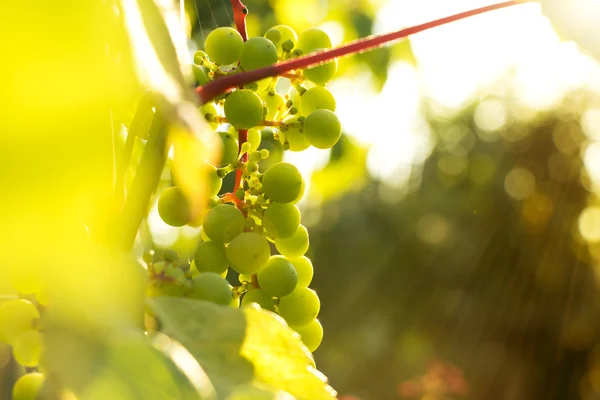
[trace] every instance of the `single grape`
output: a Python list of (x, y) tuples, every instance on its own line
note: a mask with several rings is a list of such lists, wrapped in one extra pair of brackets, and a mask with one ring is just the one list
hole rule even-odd
[(309, 89), (300, 96), (300, 111), (303, 115), (307, 116), (314, 111), (321, 109), (326, 109), (333, 112), (336, 108), (336, 102), (334, 97), (328, 89), (318, 86)]
[(214, 129), (218, 128), (219, 124), (216, 120), (211, 120), (211, 116), (214, 117), (218, 116), (219, 114), (216, 108), (213, 103), (207, 103), (202, 106), (199, 109), (200, 114), (208, 121), (210, 126)]
[(29, 301), (21, 299), (13, 299), (0, 304), (0, 341), (10, 344), (15, 340), (17, 336), (24, 332), (33, 328), (37, 320), (39, 320), (40, 316), (39, 312), (35, 306)]
[(309, 247), (309, 238), (308, 233), (306, 229), (303, 225), (299, 225), (297, 231), (291, 236), (287, 238), (282, 238), (275, 241), (276, 247), (279, 252), (283, 255), (291, 259), (294, 258), (299, 258), (305, 254)]
[(248, 130), (247, 138), (247, 142), (245, 142), (250, 144), (250, 152), (255, 151), (257, 150), (260, 145), (261, 141), (261, 133), (260, 129), (256, 128), (252, 128)]
[(302, 32), (299, 36), (296, 48), (302, 50), (305, 55), (317, 49), (327, 49), (332, 48), (331, 40), (326, 32), (318, 28), (311, 28)]
[(225, 255), (225, 249), (223, 245), (212, 241), (207, 241), (200, 244), (197, 249), (194, 258), (194, 263), (198, 272), (213, 272), (219, 274), (221, 274), (227, 270), (229, 263)]
[(237, 159), (238, 153), (238, 141), (236, 137), (237, 135), (234, 136), (231, 132), (217, 132), (221, 140), (222, 144), (220, 162), (219, 160), (218, 166), (221, 167), (234, 163)]
[(300, 334), (303, 342), (310, 352), (314, 352), (320, 345), (322, 341), (323, 335), (323, 328), (319, 320), (315, 319), (306, 325), (300, 326), (292, 326), (290, 327)]
[[(265, 33), (264, 37), (270, 40), (276, 47), (279, 52), (283, 51), (282, 50), (282, 46), (286, 41), (290, 40), (295, 47), (298, 40), (298, 37), (295, 31), (290, 27), (286, 25), (276, 25), (271, 28)], [(287, 50), (291, 52), (291, 49)]]
[(208, 78), (204, 68), (198, 65), (192, 65), (193, 72), (196, 82), (201, 86), (205, 84), (208, 80)]
[(285, 238), (292, 236), (297, 230), (300, 223), (300, 211), (295, 205), (287, 203), (271, 203), (264, 212), (263, 217), (263, 227), (274, 239)]
[(315, 147), (321, 149), (327, 149), (333, 147), (338, 141), (341, 136), (342, 130), (341, 124), (336, 114), (328, 110), (322, 109), (313, 112), (305, 118), (303, 130), (310, 143)]
[(224, 65), (232, 64), (239, 60), (244, 50), (244, 42), (240, 34), (235, 29), (228, 27), (221, 27), (216, 29), (215, 29), (206, 37), (205, 46), (206, 52), (211, 60), (217, 64)]
[(195, 52), (193, 58), (193, 63), (200, 66), (206, 58), (207, 56), (206, 52), (202, 51), (203, 50), (199, 50)]
[(276, 255), (271, 257), (264, 268), (258, 272), (258, 282), (262, 290), (269, 295), (275, 297), (281, 297), (289, 294), (296, 288), (298, 277), (296, 271), (293, 266), (285, 257)]
[(292, 326), (300, 326), (308, 324), (317, 317), (320, 309), (320, 301), (315, 291), (308, 288), (301, 287), (297, 287), (292, 293), (281, 298), (279, 304), (279, 314)]
[(231, 266), (237, 273), (250, 275), (256, 273), (264, 267), (269, 260), (270, 252), (270, 248), (268, 243), (264, 237), (257, 233), (251, 232), (245, 232), (234, 238), (226, 249), (226, 254)]
[(41, 391), (45, 381), (45, 378), (43, 374), (38, 372), (32, 372), (21, 376), (15, 383), (12, 390), (12, 400), (36, 400)]
[(248, 71), (264, 67), (276, 63), (278, 58), (275, 45), (268, 39), (261, 37), (254, 37), (249, 39), (245, 42), (242, 54), (240, 58), (240, 65), (243, 70)]
[(243, 284), (245, 282), (251, 282), (251, 275), (239, 274), (238, 277), (238, 281)]
[(293, 201), (297, 198), (301, 191), (304, 183), (301, 174), (295, 166), (289, 163), (283, 162), (279, 162), (269, 167), (264, 173), (262, 183), (264, 192), (267, 197), (276, 202), (284, 203), (288, 203)]
[(285, 99), (279, 93), (275, 92), (261, 92), (260, 96), (268, 110), (265, 118), (268, 120), (277, 120), (279, 116), (283, 111), (285, 107)]
[[(320, 65), (314, 66), (303, 70), (304, 77), (310, 81), (319, 85), (323, 85), (332, 80), (337, 73), (338, 65), (337, 59), (333, 59)], [(324, 50), (322, 49), (318, 49), (314, 51)]]
[(294, 118), (287, 121), (286, 122), (293, 125), (288, 126), (280, 135), (280, 141), (282, 145), (286, 142), (288, 143), (290, 151), (298, 152), (303, 151), (310, 147), (310, 143), (304, 134), (301, 130), (302, 126), (297, 124), (298, 118)]
[(211, 197), (216, 196), (219, 192), (222, 186), (222, 179), (217, 172), (217, 168), (210, 164), (206, 164), (205, 176), (206, 180), (207, 190), (207, 197)]
[(298, 276), (298, 287), (308, 287), (312, 280), (314, 273), (314, 269), (312, 263), (309, 258), (303, 256), (299, 258), (291, 259), (290, 261), (294, 267)]
[(260, 289), (252, 289), (246, 292), (242, 298), (241, 305), (244, 306), (254, 303), (258, 304), (262, 308), (270, 311), (274, 311), (274, 302), (273, 297), (269, 295)]
[(224, 106), (224, 113), (230, 124), (234, 126), (237, 129), (249, 129), (257, 125), (263, 118), (263, 102), (257, 94), (249, 90), (244, 89), (234, 91), (227, 96)]
[(205, 216), (203, 222), (203, 227), (206, 234), (211, 240), (220, 243), (227, 243), (243, 232), (245, 224), (244, 216), (236, 207), (224, 204), (219, 204), (208, 211)]
[(185, 225), (190, 222), (192, 217), (189, 203), (182, 191), (176, 186), (165, 189), (161, 194), (158, 201), (158, 211), (161, 218), (168, 225), (176, 227), (180, 227)]
[(39, 363), (43, 348), (43, 341), (41, 333), (35, 330), (29, 330), (22, 333), (16, 337), (12, 344), (13, 355), (16, 361), (20, 364), (31, 368), (36, 367)]
[(217, 304), (226, 305), (230, 305), (232, 298), (232, 292), (227, 281), (218, 274), (213, 272), (206, 272), (198, 275), (193, 278), (193, 288), (190, 297), (197, 299), (206, 300)]
[(232, 298), (231, 302), (230, 302), (229, 306), (233, 308), (239, 308), (240, 306), (240, 299), (239, 297), (237, 298)]
[(204, 227), (201, 227), (200, 230), (199, 234), (201, 239), (204, 241), (209, 241), (211, 240), (206, 234)]

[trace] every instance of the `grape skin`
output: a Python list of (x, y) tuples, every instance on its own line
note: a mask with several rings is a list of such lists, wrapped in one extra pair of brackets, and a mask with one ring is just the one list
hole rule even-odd
[(292, 293), (281, 298), (279, 304), (279, 314), (287, 321), (289, 325), (296, 326), (306, 325), (316, 318), (320, 309), (320, 301), (316, 293), (310, 289), (302, 287), (297, 287)]
[(206, 235), (213, 241), (220, 243), (228, 243), (243, 232), (245, 226), (245, 222), (243, 214), (238, 209), (231, 205), (219, 204), (208, 211), (205, 216), (203, 222), (203, 228)]
[(297, 287), (308, 287), (312, 280), (314, 273), (314, 269), (312, 263), (309, 258), (303, 256), (299, 258), (291, 259), (290, 261), (296, 270), (298, 276), (298, 280)]
[(235, 29), (228, 27), (221, 27), (212, 31), (206, 38), (205, 44), (206, 52), (211, 60), (217, 64), (224, 65), (229, 65), (239, 60), (244, 50), (244, 42), (240, 34)]
[(230, 124), (234, 126), (237, 129), (249, 129), (257, 125), (263, 118), (263, 103), (259, 96), (252, 91), (245, 89), (237, 90), (228, 95), (224, 104), (224, 113)]
[(246, 71), (257, 69), (276, 63), (278, 58), (275, 45), (268, 39), (261, 37), (255, 37), (247, 40), (244, 44), (243, 52), (240, 58), (240, 67)]
[(342, 130), (340, 121), (333, 112), (325, 109), (313, 111), (304, 121), (304, 132), (309, 142), (315, 147), (321, 149), (327, 149), (333, 147), (338, 141), (341, 136)]
[(238, 152), (238, 141), (234, 135), (229, 132), (217, 132), (221, 140), (222, 145), (221, 152), (221, 157), (218, 166), (223, 167), (233, 163), (237, 160)]
[(10, 344), (15, 340), (17, 336), (24, 332), (33, 328), (36, 320), (39, 320), (40, 316), (39, 312), (35, 306), (29, 301), (21, 299), (17, 299), (13, 300), (9, 300), (1, 304), (0, 305), (0, 340), (6, 343)]
[(258, 272), (258, 282), (262, 290), (269, 295), (273, 297), (282, 297), (291, 293), (296, 287), (298, 278), (296, 271), (293, 266), (285, 257), (279, 256), (272, 256), (269, 260), (267, 264), (262, 270)]
[(32, 368), (38, 365), (43, 349), (43, 342), (41, 333), (35, 330), (28, 330), (16, 337), (12, 344), (13, 348), (13, 353), (15, 360), (20, 364)]
[(41, 373), (33, 372), (21, 376), (16, 382), (13, 388), (12, 392), (13, 400), (34, 400), (38, 398), (38, 395), (41, 391), (45, 381), (45, 376)]
[(226, 255), (232, 268), (239, 273), (249, 275), (256, 273), (265, 266), (269, 259), (270, 255), (270, 248), (266, 239), (258, 233), (252, 232), (246, 232), (237, 236), (229, 245), (226, 249)]
[(284, 238), (276, 240), (275, 243), (277, 250), (283, 255), (291, 259), (300, 257), (304, 255), (307, 251), (309, 247), (309, 239), (308, 232), (303, 225), (299, 225), (298, 229), (296, 231), (293, 235), (288, 238)]
[(292, 326), (290, 327), (300, 334), (303, 342), (310, 352), (314, 352), (320, 345), (322, 341), (323, 335), (323, 328), (319, 320), (315, 319), (306, 325), (300, 326)]
[(168, 225), (176, 227), (180, 227), (185, 225), (191, 221), (191, 217), (190, 206), (183, 192), (176, 186), (165, 189), (161, 194), (158, 201), (158, 212), (162, 220)]
[(225, 255), (225, 249), (223, 245), (211, 241), (207, 241), (200, 244), (197, 249), (194, 258), (194, 263), (198, 272), (212, 272), (220, 274), (228, 270), (229, 263)]
[(300, 211), (295, 205), (287, 203), (273, 203), (268, 206), (263, 215), (263, 226), (267, 233), (276, 239), (281, 238), (286, 238), (292, 236), (296, 231), (300, 223)]
[(300, 96), (300, 111), (303, 115), (307, 116), (314, 111), (321, 109), (325, 109), (334, 112), (336, 109), (336, 102), (334, 97), (328, 89), (318, 86), (309, 89)]
[(291, 164), (283, 162), (279, 162), (268, 168), (263, 175), (263, 180), (262, 182), (265, 195), (276, 202), (284, 203), (288, 203), (297, 199), (301, 192), (304, 183), (301, 175), (297, 168)]
[(218, 274), (213, 272), (206, 272), (200, 274), (193, 278), (193, 288), (190, 297), (192, 298), (209, 301), (217, 304), (226, 305), (230, 305), (232, 301), (232, 293), (229, 285), (226, 280)]
[(272, 41), (277, 48), (278, 51), (282, 52), (282, 44), (289, 40), (293, 43), (294, 47), (298, 41), (298, 37), (295, 31), (290, 27), (286, 25), (277, 25), (272, 27), (265, 33), (264, 37)]
[(330, 39), (326, 32), (318, 28), (311, 28), (302, 32), (299, 36), (298, 42), (296, 47), (302, 50), (305, 55), (317, 49), (328, 49), (332, 48), (332, 44)]
[(252, 289), (247, 292), (244, 295), (241, 302), (242, 306), (245, 306), (254, 303), (258, 304), (262, 308), (270, 311), (274, 311), (274, 301), (272, 297), (264, 292), (263, 290), (259, 289)]
[[(338, 66), (337, 59), (333, 59), (320, 65), (314, 66), (303, 70), (304, 77), (310, 81), (317, 84), (321, 85), (325, 84), (333, 79), (337, 72)], [(325, 50), (323, 49), (318, 49), (314, 51)]]
[(310, 143), (299, 127), (295, 125), (299, 118), (295, 118), (285, 122), (289, 124), (295, 124), (288, 126), (280, 135), (280, 141), (282, 145), (286, 142), (288, 143), (290, 151), (298, 152), (303, 151), (310, 147)]

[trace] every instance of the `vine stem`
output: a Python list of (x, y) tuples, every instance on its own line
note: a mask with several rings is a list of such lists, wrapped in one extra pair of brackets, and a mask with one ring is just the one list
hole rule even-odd
[[(536, 2), (540, 0), (511, 0), (490, 5), (463, 12), (386, 34), (359, 39), (336, 48), (313, 53), (262, 68), (233, 75), (218, 79), (197, 88), (196, 90), (200, 103), (204, 104), (230, 89), (248, 84), (255, 81), (284, 74), (297, 69), (305, 68), (324, 63), (338, 57), (368, 51), (419, 32), (484, 13), (526, 3)], [(239, 29), (242, 25), (245, 35), (245, 17), (247, 10), (244, 6), (243, 22), (239, 25), (237, 16), (236, 23)], [(237, 4), (242, 5), (238, 0), (231, 0), (232, 5)], [(234, 17), (236, 8), (234, 5)]]

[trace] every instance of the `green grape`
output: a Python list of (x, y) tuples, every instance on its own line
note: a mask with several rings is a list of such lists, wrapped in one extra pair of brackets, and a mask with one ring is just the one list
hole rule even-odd
[(147, 288), (147, 297), (159, 297), (163, 296), (176, 297), (182, 297), (188, 292), (189, 288), (187, 284), (183, 284), (176, 282), (165, 282), (158, 280), (150, 282)]
[(285, 99), (279, 93), (271, 91), (273, 92), (261, 92), (260, 96), (268, 110), (267, 114), (265, 119), (270, 120), (277, 120), (278, 116), (282, 113), (285, 107)]
[(257, 233), (251, 232), (245, 232), (234, 238), (226, 249), (226, 255), (232, 268), (238, 273), (247, 275), (256, 273), (264, 267), (268, 261), (270, 256), (270, 248), (268, 243), (264, 237)]
[(244, 44), (243, 52), (240, 58), (240, 65), (243, 70), (248, 71), (264, 67), (276, 63), (278, 59), (276, 47), (270, 40), (262, 37), (254, 37), (247, 40)]
[(167, 265), (168, 264), (163, 261), (158, 261), (160, 262), (154, 262), (152, 266), (152, 268), (155, 274), (162, 274), (165, 272)]
[(218, 164), (219, 167), (223, 167), (236, 162), (238, 155), (238, 141), (234, 135), (229, 132), (217, 132), (221, 140), (222, 144), (220, 161)]
[(232, 292), (229, 285), (225, 279), (218, 274), (213, 272), (206, 272), (198, 275), (193, 278), (193, 288), (190, 297), (208, 301), (218, 304), (225, 305), (230, 305), (232, 298)]
[(231, 302), (230, 302), (229, 306), (233, 308), (239, 308), (240, 306), (240, 299), (239, 297), (237, 298), (232, 298)]
[(342, 130), (341, 124), (336, 114), (328, 110), (322, 109), (313, 112), (305, 118), (303, 130), (310, 143), (315, 147), (321, 149), (327, 149), (333, 147), (338, 141), (341, 136)]
[(196, 65), (192, 65), (193, 72), (196, 82), (201, 86), (205, 84), (208, 80), (207, 74), (206, 73), (202, 66)]
[(317, 86), (309, 89), (301, 95), (299, 108), (301, 113), (306, 116), (319, 109), (326, 109), (333, 112), (336, 108), (336, 102), (334, 96), (326, 88)]
[(182, 284), (182, 285), (186, 282), (186, 278), (185, 273), (182, 269), (172, 264), (167, 264), (164, 273), (164, 277), (165, 277), (178, 284)]
[(264, 192), (266, 196), (275, 202), (286, 203), (292, 202), (297, 198), (301, 191), (304, 183), (301, 174), (295, 166), (289, 163), (284, 162), (280, 162), (271, 166), (264, 172), (262, 182)]
[(248, 157), (249, 161), (252, 162), (257, 163), (262, 160), (261, 153), (258, 151), (254, 151), (250, 153)]
[(199, 234), (202, 240), (205, 241), (209, 241), (211, 240), (206, 234), (204, 227), (201, 227), (200, 230)]
[(178, 187), (174, 186), (166, 189), (161, 194), (158, 201), (158, 211), (161, 218), (165, 223), (171, 226), (178, 227), (184, 226), (191, 221), (191, 217), (190, 206), (185, 196)]
[(300, 211), (295, 205), (287, 203), (271, 203), (264, 212), (263, 217), (263, 229), (275, 239), (282, 238), (286, 238), (292, 236), (297, 230), (300, 223)]
[(163, 260), (168, 261), (166, 262), (172, 261), (170, 262), (178, 260), (178, 255), (176, 251), (169, 249), (167, 249), (162, 252), (162, 256)]
[(16, 361), (20, 364), (31, 368), (36, 367), (39, 363), (43, 348), (43, 341), (41, 333), (35, 330), (28, 330), (16, 337), (12, 344), (13, 350), (13, 355)]
[(263, 105), (262, 101), (258, 95), (252, 91), (244, 89), (242, 90), (237, 90), (229, 94), (226, 99), (224, 105), (224, 113), (230, 124), (234, 126), (237, 129), (249, 129), (257, 125), (263, 118)]
[(252, 128), (248, 130), (247, 138), (247, 142), (245, 142), (250, 144), (250, 152), (255, 151), (257, 150), (260, 145), (261, 141), (261, 135), (262, 137), (261, 131), (257, 128)]
[[(337, 58), (320, 65), (308, 68), (303, 70), (304, 77), (310, 81), (319, 85), (323, 85), (332, 80), (337, 72), (338, 66)], [(323, 50), (322, 48), (317, 50)]]
[(226, 271), (229, 265), (228, 261), (225, 255), (225, 249), (223, 245), (212, 241), (207, 241), (200, 244), (197, 249), (194, 258), (194, 263), (198, 272), (214, 272), (218, 274), (221, 274)]
[(296, 271), (293, 266), (285, 257), (276, 255), (271, 257), (264, 268), (258, 272), (258, 282), (262, 290), (269, 295), (275, 297), (282, 297), (291, 293), (296, 288), (298, 277)]
[(219, 123), (215, 121), (211, 121), (209, 117), (212, 115), (213, 116), (218, 116), (219, 114), (214, 104), (212, 103), (207, 103), (202, 106), (199, 109), (200, 114), (208, 121), (210, 126), (214, 129), (218, 129)]
[[(219, 192), (222, 186), (222, 179), (219, 175), (216, 167), (212, 166), (214, 165), (207, 164), (206, 167), (205, 175), (207, 187), (207, 197), (211, 197), (216, 196)], [(237, 154), (237, 148), (236, 151)]]
[(300, 334), (303, 342), (310, 352), (314, 352), (320, 345), (322, 341), (323, 335), (323, 328), (319, 320), (315, 319), (306, 325), (300, 326), (292, 326), (290, 327)]
[(308, 233), (306, 229), (303, 225), (299, 225), (297, 231), (291, 236), (287, 238), (282, 238), (275, 241), (276, 247), (279, 252), (283, 255), (291, 259), (295, 258), (299, 258), (305, 254), (309, 247), (309, 238)]
[(317, 317), (320, 309), (320, 301), (315, 291), (308, 288), (301, 287), (297, 287), (292, 293), (281, 298), (279, 304), (279, 314), (292, 326), (300, 326), (308, 324)]
[(332, 44), (330, 39), (327, 33), (321, 29), (315, 28), (311, 28), (302, 32), (299, 36), (296, 48), (302, 50), (304, 55), (314, 51), (318, 49), (328, 49), (332, 48)]
[(243, 284), (245, 282), (251, 282), (251, 275), (241, 274), (239, 274), (238, 277), (238, 281)]
[(15, 383), (12, 390), (12, 400), (36, 400), (41, 391), (45, 381), (45, 378), (43, 374), (38, 372), (32, 372), (21, 376)]
[[(271, 28), (265, 33), (264, 37), (270, 40), (276, 47), (279, 52), (283, 51), (282, 50), (282, 46), (286, 41), (290, 40), (295, 47), (298, 40), (298, 37), (295, 31), (291, 27), (284, 25), (276, 25)], [(291, 52), (291, 49), (287, 50)]]
[(298, 117), (285, 122), (295, 125), (288, 126), (286, 130), (280, 134), (280, 141), (282, 145), (286, 142), (288, 143), (290, 151), (298, 152), (306, 150), (310, 145), (310, 143), (304, 134), (301, 130), (301, 125), (297, 127), (295, 123), (298, 121)]
[(10, 344), (15, 340), (17, 336), (24, 332), (33, 328), (37, 320), (39, 320), (40, 316), (39, 312), (35, 306), (29, 301), (21, 299), (13, 299), (0, 304), (0, 340), (6, 343)]
[(215, 29), (206, 37), (205, 46), (206, 52), (211, 60), (217, 64), (224, 65), (233, 64), (239, 60), (244, 50), (244, 42), (240, 34), (235, 29), (228, 27), (221, 27), (216, 29)]
[(243, 232), (245, 224), (244, 216), (236, 207), (224, 204), (219, 204), (208, 211), (205, 216), (203, 222), (203, 227), (206, 234), (211, 240), (220, 243), (227, 243)]
[(254, 303), (258, 305), (265, 310), (274, 311), (274, 301), (272, 297), (260, 289), (252, 289), (247, 292), (243, 296), (241, 301), (241, 305), (244, 306)]
[(308, 287), (312, 281), (314, 270), (312, 263), (309, 258), (303, 256), (299, 258), (291, 259), (290, 261), (294, 267), (298, 276), (298, 287)]
[(202, 51), (203, 50), (199, 50), (195, 52), (193, 58), (193, 63), (196, 65), (200, 66), (206, 58), (207, 56), (206, 52)]

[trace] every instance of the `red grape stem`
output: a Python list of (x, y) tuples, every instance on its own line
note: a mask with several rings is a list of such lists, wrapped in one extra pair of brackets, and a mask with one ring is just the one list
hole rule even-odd
[[(495, 10), (532, 2), (538, 2), (538, 0), (511, 0), (478, 8), (389, 33), (355, 40), (339, 47), (313, 53), (262, 68), (233, 75), (212, 81), (203, 86), (199, 86), (196, 90), (201, 104), (205, 104), (230, 89), (241, 86), (269, 77), (279, 76), (288, 72), (324, 63), (338, 57), (367, 51), (406, 37), (410, 35), (466, 18)], [(245, 13), (242, 18), (238, 15), (236, 22), (238, 29), (243, 28), (245, 33)], [(234, 7), (234, 16), (240, 5), (244, 6), (237, 0), (230, 0)]]

